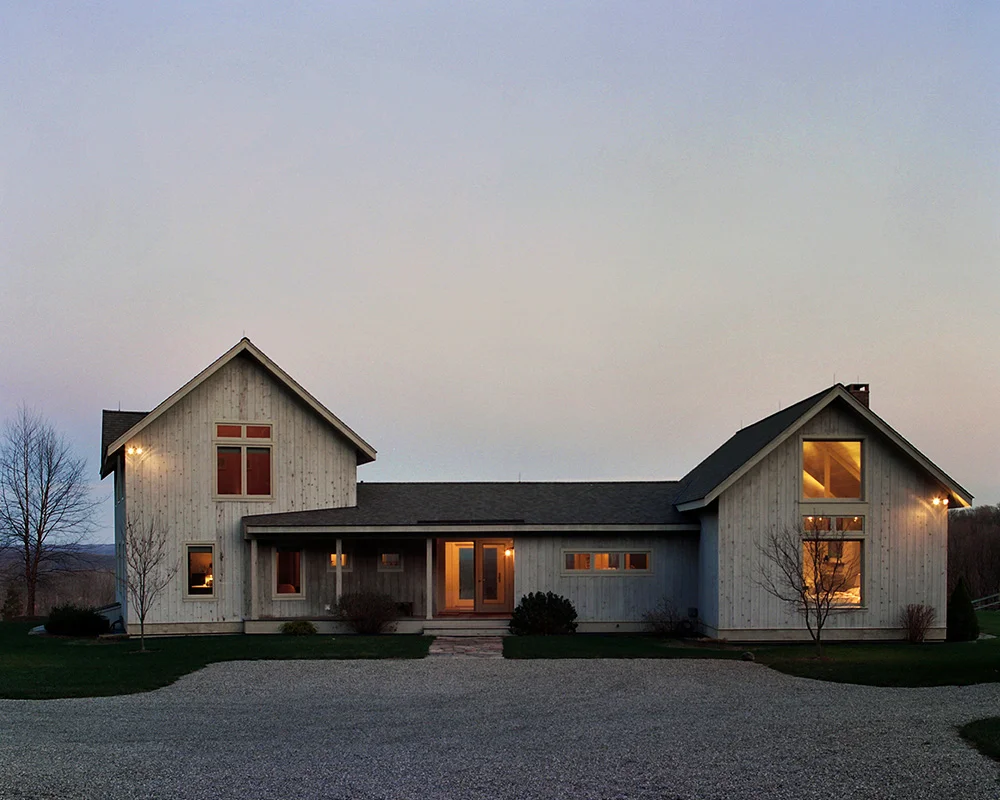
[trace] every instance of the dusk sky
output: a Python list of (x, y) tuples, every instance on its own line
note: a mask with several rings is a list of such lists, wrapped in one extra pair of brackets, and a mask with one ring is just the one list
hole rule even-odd
[(1000, 7), (993, 3), (541, 3), (0, 3), (0, 418), (11, 418), (20, 402), (42, 412), (86, 457), (103, 504), (97, 541), (111, 541), (110, 481), (97, 481), (101, 409), (150, 410), (245, 335), (379, 451), (378, 461), (358, 470), (362, 480), (670, 479), (680, 477), (739, 428), (838, 381), (871, 383), (872, 409), (984, 503), (1000, 503)]

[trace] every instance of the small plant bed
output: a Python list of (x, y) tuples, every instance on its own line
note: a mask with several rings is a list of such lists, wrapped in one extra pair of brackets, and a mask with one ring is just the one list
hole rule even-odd
[(147, 638), (148, 653), (139, 655), (137, 640), (115, 641), (27, 635), (32, 625), (27, 623), (0, 622), (0, 698), (19, 699), (42, 699), (120, 695), (157, 689), (211, 663), (238, 660), (311, 659), (408, 659), (425, 657), (432, 638), (416, 635), (378, 636), (326, 636), (242, 635)]
[(993, 717), (973, 721), (959, 728), (959, 734), (983, 754), (995, 760), (1000, 761), (1000, 717)]

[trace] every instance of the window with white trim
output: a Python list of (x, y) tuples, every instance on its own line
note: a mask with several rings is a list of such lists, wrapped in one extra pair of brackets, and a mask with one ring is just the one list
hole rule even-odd
[(214, 571), (213, 567), (214, 555), (214, 545), (209, 544), (201, 545), (186, 545), (186, 595), (190, 597), (205, 597), (210, 598), (214, 596)]
[[(346, 553), (340, 553), (340, 564), (342, 572), (347, 572), (352, 571), (353, 559)], [(337, 566), (337, 555), (334, 551), (329, 554), (328, 565), (328, 571), (335, 571)]]
[(304, 597), (303, 554), (301, 550), (289, 548), (274, 548), (274, 596), (279, 599), (292, 599)]
[(403, 572), (403, 556), (399, 553), (392, 553), (384, 552), (379, 555), (377, 567), (377, 572)]
[(216, 495), (221, 498), (269, 498), (272, 492), (272, 428), (270, 424), (240, 423), (216, 423), (215, 428), (216, 482)]
[(843, 516), (812, 515), (803, 517), (802, 574), (808, 593), (827, 599), (831, 606), (840, 608), (861, 607), (864, 602), (864, 517), (855, 515)]
[(638, 574), (651, 572), (651, 551), (627, 550), (629, 551), (563, 551), (563, 574)]

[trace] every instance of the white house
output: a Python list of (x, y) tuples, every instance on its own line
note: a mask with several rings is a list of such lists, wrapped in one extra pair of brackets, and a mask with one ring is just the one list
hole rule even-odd
[[(680, 481), (573, 483), (358, 483), (357, 467), (376, 459), (375, 450), (245, 338), (149, 413), (104, 411), (101, 476), (114, 475), (117, 570), (123, 577), (126, 518), (153, 522), (167, 532), (180, 570), (146, 618), (149, 633), (274, 632), (285, 619), (312, 619), (322, 631), (338, 629), (330, 610), (342, 593), (372, 588), (393, 595), (400, 607), (399, 632), (501, 628), (522, 594), (550, 590), (570, 598), (579, 613), (580, 630), (636, 630), (644, 614), (665, 598), (712, 636), (737, 640), (795, 640), (807, 636), (800, 614), (762, 589), (760, 550), (774, 530), (829, 530), (823, 558), (843, 563), (850, 574), (825, 631), (828, 639), (901, 638), (898, 613), (909, 602), (934, 606), (939, 623), (930, 638), (943, 638), (946, 602), (947, 508), (970, 505), (972, 497), (868, 408), (867, 385), (831, 387), (738, 432)], [(130, 624), (136, 621), (121, 590), (118, 599)]]

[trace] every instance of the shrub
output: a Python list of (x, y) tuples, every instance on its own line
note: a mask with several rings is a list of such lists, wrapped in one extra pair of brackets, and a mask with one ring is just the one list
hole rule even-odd
[(949, 600), (947, 610), (947, 641), (969, 641), (977, 639), (979, 634), (978, 622), (969, 592), (964, 578), (960, 578)]
[(921, 604), (909, 604), (900, 612), (899, 625), (905, 630), (907, 642), (916, 643), (922, 643), (925, 639), (927, 633), (935, 620), (936, 614), (934, 608)]
[(681, 615), (674, 604), (665, 597), (655, 608), (643, 614), (643, 620), (645, 625), (650, 632), (656, 635), (668, 637), (684, 637), (691, 636), (694, 632), (694, 626), (689, 618)]
[(15, 584), (11, 583), (7, 587), (2, 606), (0, 609), (0, 618), (7, 621), (12, 620), (21, 615), (22, 609), (22, 599), (19, 591)]
[(48, 633), (55, 635), (83, 637), (94, 637), (108, 632), (110, 627), (109, 621), (94, 609), (68, 604), (54, 607), (45, 623), (45, 628)]
[(336, 616), (347, 624), (354, 633), (371, 635), (392, 632), (395, 628), (395, 619), (397, 615), (397, 605), (391, 595), (364, 591), (343, 595), (337, 605)]
[(509, 627), (511, 633), (518, 635), (532, 635), (539, 634), (546, 635), (575, 633), (577, 626), (577, 612), (569, 600), (550, 591), (545, 593), (537, 592), (523, 596), (514, 610)]
[(281, 634), (297, 636), (317, 634), (317, 630), (314, 624), (307, 620), (285, 621), (280, 627)]

